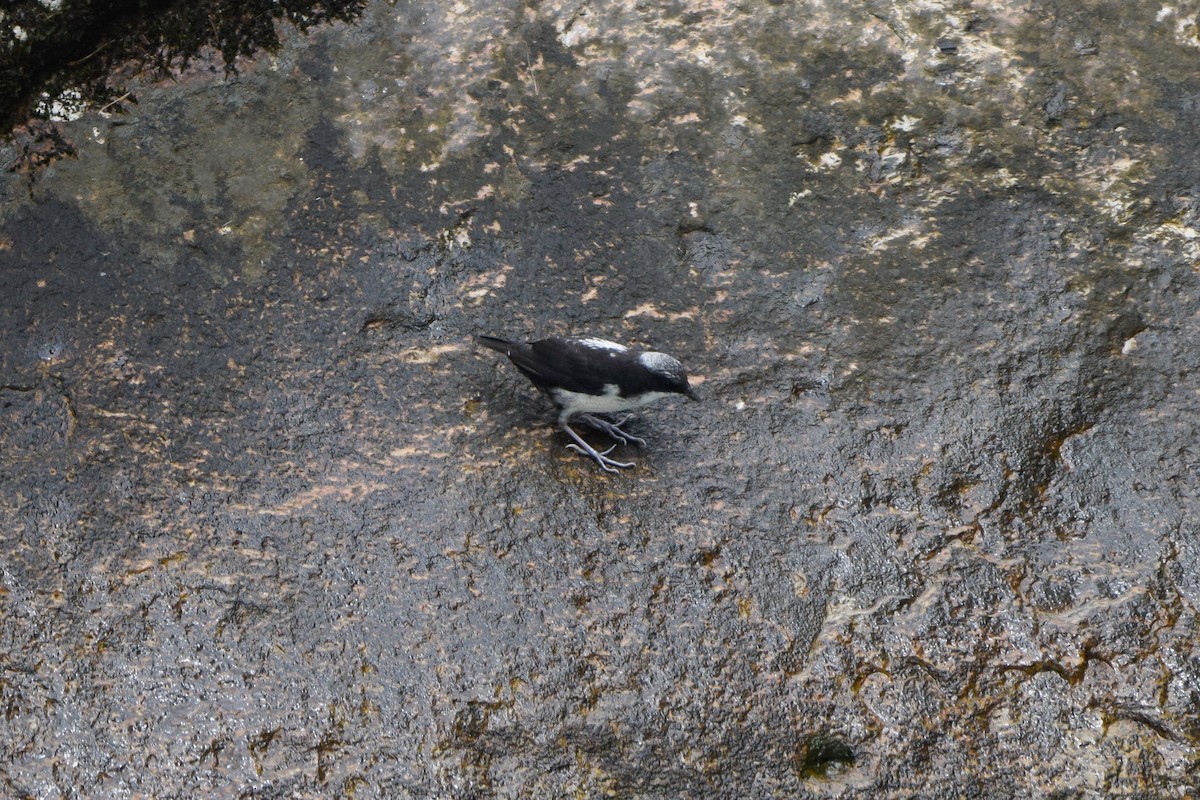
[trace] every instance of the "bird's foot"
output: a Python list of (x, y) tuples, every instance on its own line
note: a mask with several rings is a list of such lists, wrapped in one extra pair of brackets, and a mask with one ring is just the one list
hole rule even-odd
[(623, 444), (631, 443), (645, 447), (646, 441), (623, 430), (621, 426), (628, 422), (635, 415), (631, 414), (627, 415), (617, 422), (612, 423), (589, 414), (583, 414), (578, 418), (591, 426), (606, 433)]
[(617, 473), (619, 468), (629, 468), (635, 465), (630, 462), (619, 462), (609, 458), (606, 455), (611, 449), (601, 452), (589, 447), (586, 449), (575, 444), (571, 443), (566, 446), (569, 450), (594, 458), (603, 470), (608, 472)]
[(633, 463), (620, 462), (607, 457), (617, 445), (613, 445), (603, 452), (598, 451), (581, 438), (568, 426), (564, 422), (561, 426), (575, 442), (565, 446), (570, 450), (593, 458), (605, 471), (614, 473), (618, 472), (618, 468), (632, 468)]

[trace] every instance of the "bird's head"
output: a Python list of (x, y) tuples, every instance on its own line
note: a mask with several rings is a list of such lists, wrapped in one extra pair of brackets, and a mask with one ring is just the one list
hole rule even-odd
[(648, 370), (659, 378), (660, 384), (659, 391), (681, 394), (693, 400), (699, 400), (698, 396), (690, 386), (685, 368), (679, 360), (667, 354), (658, 352), (643, 352), (637, 358), (638, 362)]

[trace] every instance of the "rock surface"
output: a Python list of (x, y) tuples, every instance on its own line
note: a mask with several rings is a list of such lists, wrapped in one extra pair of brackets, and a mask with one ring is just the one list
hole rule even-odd
[[(119, 117), (93, 112), (60, 127), (77, 156), (4, 176), (0, 195), (0, 793), (18, 798), (85, 797), (1185, 797), (1200, 790), (1200, 431), (1200, 71), (1196, 9), (1101, 1), (1078, 7), (960, 3), (511, 3), (486, 7), (420, 1), (371, 4), (360, 22), (295, 35), (230, 78), (199, 69), (138, 90), (138, 105)], [(698, 376), (704, 403), (654, 405), (631, 427), (650, 447), (616, 451), (638, 466), (615, 477), (565, 450), (549, 408), (500, 357), (469, 345), (479, 331), (508, 335), (592, 334), (673, 352)]]

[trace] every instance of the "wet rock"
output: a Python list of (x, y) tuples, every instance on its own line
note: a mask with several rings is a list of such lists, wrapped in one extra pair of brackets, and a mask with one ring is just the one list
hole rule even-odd
[[(323, 28), (246, 63), (236, 78), (191, 72), (170, 83), (140, 78), (137, 107), (118, 119), (97, 111), (60, 128), (76, 157), (47, 159), (0, 182), (0, 494), (0, 779), (11, 796), (643, 796), (648, 797), (1129, 795), (1188, 796), (1197, 768), (1197, 359), (1195, 52), (1187, 20), (1127, 3), (1028, 19), (940, 6), (826, 9), (821, 3), (662, 7), (563, 3), (496, 10), (424, 2), (368, 5), (360, 23)], [(659, 403), (630, 425), (649, 447), (616, 449), (637, 467), (612, 477), (564, 449), (549, 406), (522, 378), (469, 344), (478, 332), (512, 335), (592, 334), (672, 351), (697, 375), (703, 403)]]

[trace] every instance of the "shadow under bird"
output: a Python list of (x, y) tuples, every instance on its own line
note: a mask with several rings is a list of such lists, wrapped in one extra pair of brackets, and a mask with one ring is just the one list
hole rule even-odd
[[(609, 458), (609, 454), (619, 444), (633, 443), (644, 447), (646, 441), (628, 433), (621, 428), (634, 414), (627, 414), (615, 423), (594, 415), (628, 412), (672, 395), (683, 395), (694, 400), (699, 399), (689, 385), (686, 371), (680, 361), (664, 353), (631, 349), (617, 343), (597, 338), (549, 338), (531, 342), (511, 341), (488, 335), (475, 336), (478, 343), (506, 355), (521, 372), (559, 408), (558, 426), (574, 441), (567, 448), (594, 459), (605, 471), (614, 472), (634, 465)], [(592, 447), (571, 428), (569, 424), (576, 419), (607, 434), (618, 442), (601, 452)]]

